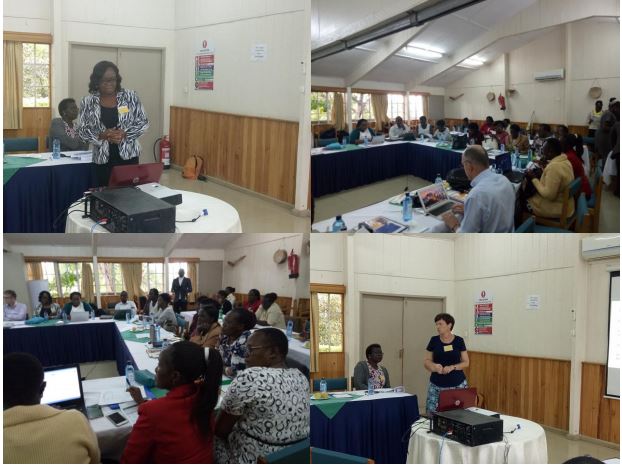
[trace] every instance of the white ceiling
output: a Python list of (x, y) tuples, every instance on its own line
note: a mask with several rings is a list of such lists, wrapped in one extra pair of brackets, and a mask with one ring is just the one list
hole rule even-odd
[[(533, 4), (538, 0), (488, 0), (431, 22), (412, 41), (419, 46), (442, 52), (447, 56), (463, 45), (476, 39), (494, 27), (498, 23), (511, 17)], [(369, 0), (342, 0), (336, 2), (325, 0), (312, 0), (312, 40), (313, 48), (326, 44), (328, 40), (337, 40), (353, 33), (353, 25), (357, 25), (359, 30), (367, 28), (398, 13), (393, 4), (390, 9), (386, 4), (399, 3), (404, 12), (422, 2), (419, 1), (401, 2), (380, 2)], [(393, 56), (366, 75), (362, 80), (405, 84), (412, 83), (414, 76), (435, 63)], [(316, 76), (345, 79), (354, 67), (370, 55), (374, 51), (350, 50), (313, 62), (311, 75)], [(488, 62), (492, 61), (502, 54), (526, 44), (545, 32), (538, 32), (507, 38), (494, 44), (477, 55)], [(429, 86), (444, 87), (468, 74), (471, 70), (460, 68), (453, 68), (423, 84)], [(379, 44), (370, 43), (363, 46), (367, 49), (375, 50)]]

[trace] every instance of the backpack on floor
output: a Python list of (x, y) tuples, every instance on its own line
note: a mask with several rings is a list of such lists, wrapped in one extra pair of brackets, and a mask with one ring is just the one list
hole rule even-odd
[(196, 180), (201, 173), (202, 168), (203, 164), (203, 160), (200, 156), (193, 155), (187, 159), (184, 165), (182, 176), (189, 179), (194, 179)]

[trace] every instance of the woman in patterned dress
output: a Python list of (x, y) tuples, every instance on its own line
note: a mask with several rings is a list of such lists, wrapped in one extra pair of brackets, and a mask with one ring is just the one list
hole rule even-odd
[(225, 315), (221, 331), (220, 339), (217, 348), (221, 354), (224, 366), (224, 374), (229, 377), (235, 377), (237, 372), (246, 368), (245, 358), (247, 351), (247, 341), (251, 335), (250, 330), (255, 326), (256, 320), (255, 315), (248, 312), (241, 308), (236, 308)]
[(257, 459), (303, 440), (309, 436), (309, 384), (304, 375), (297, 369), (290, 369), (286, 367), (285, 361), (288, 350), (288, 339), (281, 330), (274, 328), (264, 328), (254, 332), (248, 340), (247, 345), (246, 369), (240, 372), (230, 385), (222, 400), (221, 412), (216, 424), (216, 462), (221, 463), (234, 463), (243, 464), (256, 463)]
[(367, 390), (371, 378), (373, 383), (373, 389), (390, 388), (390, 382), (388, 370), (379, 364), (383, 358), (383, 353), (380, 344), (371, 344), (366, 349), (366, 361), (361, 361), (355, 366), (353, 380), (353, 390)]
[(78, 136), (74, 125), (74, 121), (78, 115), (78, 108), (73, 98), (65, 98), (59, 103), (58, 108), (60, 117), (52, 119), (48, 136), (49, 144), (49, 148), (52, 149), (54, 139), (59, 139), (60, 143), (60, 150), (65, 151), (84, 150), (88, 149), (88, 143), (83, 142)]

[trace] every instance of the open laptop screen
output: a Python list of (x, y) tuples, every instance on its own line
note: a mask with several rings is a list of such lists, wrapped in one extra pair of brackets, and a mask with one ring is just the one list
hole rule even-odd
[(108, 186), (111, 187), (135, 186), (149, 183), (158, 183), (163, 172), (163, 164), (158, 162), (154, 163), (127, 165), (120, 165), (112, 168)]
[(434, 205), (439, 203), (448, 199), (447, 195), (441, 183), (422, 188), (417, 191), (422, 204), (426, 211), (430, 210)]
[(79, 368), (77, 365), (72, 366), (66, 366), (58, 368), (44, 369), (44, 379), (46, 383), (46, 387), (41, 400), (41, 404), (55, 405), (72, 401), (82, 399), (82, 392)]

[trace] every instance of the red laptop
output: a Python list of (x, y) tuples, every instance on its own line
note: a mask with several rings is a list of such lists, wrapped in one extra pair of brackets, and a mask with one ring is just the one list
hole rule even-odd
[(476, 407), (477, 394), (477, 390), (474, 386), (470, 388), (460, 389), (444, 390), (440, 392), (439, 397), (438, 412), (459, 409), (464, 409), (472, 407)]
[(135, 186), (150, 183), (158, 183), (163, 172), (163, 163), (146, 163), (148, 164), (125, 165), (116, 166), (112, 168), (108, 186), (110, 188), (114, 187)]

